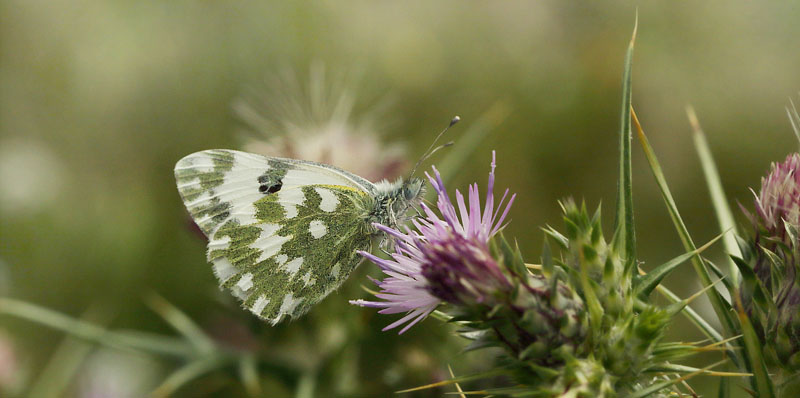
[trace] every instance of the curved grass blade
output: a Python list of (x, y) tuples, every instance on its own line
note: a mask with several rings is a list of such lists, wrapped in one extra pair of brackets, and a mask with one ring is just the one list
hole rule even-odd
[[(716, 342), (720, 342), (724, 340), (721, 334), (702, 317), (690, 307), (686, 306), (681, 313), (685, 316), (707, 337)], [(673, 304), (682, 301), (677, 295), (664, 286), (658, 285), (655, 289)]]
[(175, 371), (158, 387), (149, 395), (154, 398), (168, 397), (172, 395), (181, 388), (190, 382), (208, 373), (227, 365), (229, 359), (213, 356), (204, 358), (191, 362)]
[(215, 350), (215, 344), (195, 322), (188, 316), (162, 297), (154, 292), (152, 292), (144, 296), (146, 302), (151, 308), (155, 312), (160, 316), (191, 343), (198, 351), (207, 354)]
[(626, 257), (625, 271), (627, 275), (632, 275), (636, 261), (636, 245), (633, 208), (632, 183), (631, 144), (632, 135), (631, 126), (631, 91), (632, 84), (631, 75), (634, 46), (638, 25), (638, 13), (636, 19), (631, 39), (629, 43), (624, 62), (622, 96), (621, 123), (619, 135), (619, 176), (614, 227), (614, 235), (612, 241), (615, 248)]
[(696, 376), (707, 372), (711, 369), (725, 362), (724, 360), (719, 362), (715, 363), (691, 373), (682, 376), (677, 378), (671, 379), (661, 382), (652, 384), (646, 388), (637, 391), (627, 396), (627, 398), (644, 398), (656, 392)]
[[(719, 174), (705, 135), (700, 125), (694, 110), (691, 106), (687, 106), (686, 110), (688, 118), (694, 132), (693, 136), (696, 149), (699, 157), (719, 226), (721, 231), (724, 235), (723, 243), (727, 253), (741, 258), (741, 253), (735, 239), (736, 227), (732, 213), (724, 192)], [(730, 259), (728, 260), (730, 280), (733, 285), (737, 287), (739, 278), (736, 265)]]
[[(636, 127), (639, 139), (649, 163), (652, 172), (661, 191), (666, 207), (686, 251), (693, 251), (697, 249), (681, 217), (662, 171), (661, 167), (649, 142), (642, 129), (635, 112), (632, 108), (631, 111), (633, 122)], [(707, 294), (716, 314), (728, 335), (733, 335), (736, 329), (735, 324), (730, 312), (730, 306), (725, 306), (725, 301), (716, 289), (708, 289)], [(692, 259), (693, 266), (704, 287), (712, 285), (711, 277), (703, 258), (699, 255), (694, 255)]]
[(183, 340), (174, 338), (142, 333), (134, 333), (118, 331), (111, 331), (91, 323), (76, 319), (54, 311), (32, 304), (17, 300), (6, 298), (0, 298), (0, 313), (24, 319), (61, 331), (82, 339), (110, 347), (142, 351), (169, 356), (184, 358), (197, 356), (197, 351)]
[[(48, 362), (41, 370), (36, 380), (27, 391), (27, 396), (36, 397), (55, 397), (65, 395), (69, 385), (73, 382), (75, 376), (86, 359), (96, 346), (75, 337), (67, 335), (52, 354)], [(82, 321), (93, 321), (97, 323), (107, 323), (111, 319), (105, 311), (101, 311), (96, 307), (90, 307), (81, 318)]]

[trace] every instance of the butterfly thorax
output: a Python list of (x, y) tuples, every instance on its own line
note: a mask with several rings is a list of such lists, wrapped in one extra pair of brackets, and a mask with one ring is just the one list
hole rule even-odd
[(424, 185), (424, 181), (419, 178), (413, 177), (406, 181), (399, 179), (393, 182), (384, 180), (375, 184), (376, 191), (374, 198), (374, 203), (368, 218), (369, 224), (376, 223), (395, 228), (399, 225), (405, 223), (411, 217), (407, 215), (408, 211), (420, 203), (425, 192)]

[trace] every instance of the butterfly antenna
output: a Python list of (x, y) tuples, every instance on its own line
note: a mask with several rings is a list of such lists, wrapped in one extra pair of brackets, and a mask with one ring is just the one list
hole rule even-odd
[(409, 180), (411, 176), (413, 176), (417, 169), (420, 164), (431, 156), (436, 152), (441, 149), (448, 146), (453, 145), (452, 141), (442, 145), (435, 147), (435, 146), (438, 141), (450, 128), (461, 120), (460, 116), (455, 116), (450, 122), (448, 126), (441, 131), (434, 140), (424, 154), (413, 167), (409, 176)]

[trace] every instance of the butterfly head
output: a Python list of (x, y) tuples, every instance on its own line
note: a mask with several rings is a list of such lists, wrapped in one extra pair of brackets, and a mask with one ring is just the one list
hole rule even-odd
[(402, 200), (409, 203), (412, 205), (420, 203), (425, 192), (425, 183), (423, 179), (416, 177), (412, 177), (405, 181), (404, 181), (400, 189), (401, 199)]
[(394, 228), (410, 219), (407, 212), (420, 203), (425, 192), (425, 182), (420, 178), (413, 177), (407, 180), (398, 179), (394, 182), (383, 181), (376, 184), (377, 191), (375, 197), (375, 207), (372, 212), (372, 216), (369, 220)]
[(401, 178), (392, 183), (385, 180), (376, 184), (375, 205), (368, 220), (394, 228), (412, 218), (407, 213), (421, 203), (425, 192), (425, 183), (423, 179), (413, 176), (419, 165), (440, 149), (450, 146), (452, 142), (438, 146), (435, 146), (440, 137), (453, 125), (460, 121), (460, 116), (455, 116), (446, 128), (442, 130), (425, 153), (411, 170), (408, 178), (404, 180)]

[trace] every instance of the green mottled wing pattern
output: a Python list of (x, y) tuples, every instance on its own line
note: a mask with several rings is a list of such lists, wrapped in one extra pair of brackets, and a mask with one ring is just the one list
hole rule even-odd
[(374, 198), (366, 181), (335, 168), (314, 163), (264, 157), (235, 151), (213, 150), (191, 154), (177, 163), (175, 172), (179, 190), (189, 212), (209, 239), (208, 257), (222, 286), (234, 293), (250, 311), (275, 325), (288, 316), (294, 318), (302, 315), (340, 285), (362, 260), (356, 251), (369, 249), (372, 233), (367, 220), (369, 211), (374, 205)]
[[(365, 193), (339, 186), (323, 185), (311, 185), (297, 188), (305, 199), (296, 207), (297, 213), (293, 218), (287, 218), (287, 212), (281, 203), (278, 195), (267, 196), (256, 203), (258, 223), (244, 226), (231, 222), (225, 224), (215, 233), (214, 240), (230, 239), (226, 248), (213, 249), (209, 253), (209, 261), (230, 263), (238, 273), (221, 282), (223, 286), (230, 289), (243, 299), (243, 304), (257, 315), (275, 324), (286, 315), (296, 317), (306, 313), (308, 309), (342, 284), (361, 259), (356, 250), (368, 250), (370, 245), (370, 235), (365, 229), (364, 215), (360, 207), (366, 197)], [(321, 191), (335, 196), (339, 202), (336, 210), (329, 212), (320, 211)]]

